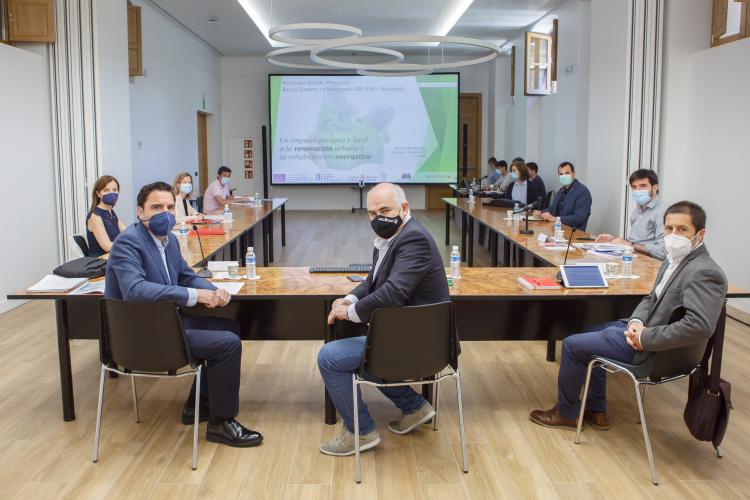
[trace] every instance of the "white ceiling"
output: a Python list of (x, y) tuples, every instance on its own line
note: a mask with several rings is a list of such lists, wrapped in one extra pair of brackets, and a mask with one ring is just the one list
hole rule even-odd
[[(558, 0), (456, 0), (242, 0), (246, 4), (256, 20), (267, 29), (276, 25), (306, 22), (327, 22), (353, 25), (362, 29), (365, 35), (426, 34), (445, 34), (444, 29), (466, 4), (471, 3), (449, 32), (450, 35), (469, 36), (502, 44), (517, 31), (535, 22), (557, 4)], [(272, 48), (267, 38), (237, 0), (150, 0), (225, 56), (236, 56), (265, 54)], [(317, 36), (342, 36), (341, 32), (313, 33), (295, 32), (289, 34), (296, 37)]]

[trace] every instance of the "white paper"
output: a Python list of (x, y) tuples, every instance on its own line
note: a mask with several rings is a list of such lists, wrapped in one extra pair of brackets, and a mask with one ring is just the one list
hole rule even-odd
[(72, 292), (70, 293), (73, 295), (79, 295), (99, 293), (104, 293), (105, 285), (105, 280), (101, 280), (99, 281), (93, 281), (85, 283)]
[(236, 295), (241, 290), (244, 285), (244, 282), (214, 282), (212, 284), (218, 288), (226, 290), (231, 295)]
[(230, 264), (238, 265), (237, 261), (208, 261), (207, 263), (209, 271), (216, 272), (227, 272)]
[(66, 292), (75, 288), (85, 282), (88, 278), (66, 278), (55, 275), (48, 275), (34, 285), (28, 288), (28, 291), (35, 292)]
[(204, 215), (204, 219), (212, 221), (223, 221), (224, 219), (223, 213), (222, 215)]

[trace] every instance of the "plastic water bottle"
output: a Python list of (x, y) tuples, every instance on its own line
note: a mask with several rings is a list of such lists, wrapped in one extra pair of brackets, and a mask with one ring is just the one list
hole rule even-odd
[(632, 275), (633, 251), (631, 247), (627, 247), (623, 252), (621, 266), (621, 276), (624, 278), (630, 278)]
[(263, 202), (258, 193), (255, 193), (254, 202), (254, 206), (258, 207), (262, 207), (263, 203)]
[(515, 221), (519, 221), (521, 218), (520, 209), (520, 205), (517, 203), (515, 203), (513, 211), (513, 220)]
[(473, 190), (470, 190), (469, 193), (468, 198), (468, 202), (471, 206), (472, 205), (475, 203), (475, 199), (474, 195)]
[(185, 246), (187, 245), (188, 235), (188, 229), (184, 221), (183, 220), (180, 224), (179, 229), (179, 242), (181, 246)]
[(232, 213), (230, 209), (228, 204), (224, 206), (223, 218), (225, 223), (231, 223), (232, 221)]
[(453, 246), (452, 251), (450, 255), (450, 278), (460, 278), (460, 263), (461, 259), (459, 250), (459, 246)]
[(564, 232), (562, 226), (561, 219), (560, 217), (556, 217), (555, 222), (553, 228), (554, 230), (553, 235), (555, 240), (564, 240)]
[(256, 258), (253, 247), (248, 247), (247, 252), (245, 257), (246, 277), (249, 279), (256, 279)]

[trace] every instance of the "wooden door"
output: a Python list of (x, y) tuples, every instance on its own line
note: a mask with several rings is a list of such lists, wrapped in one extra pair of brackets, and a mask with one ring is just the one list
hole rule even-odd
[[(473, 178), (481, 177), (481, 165), (482, 159), (481, 148), (482, 126), (482, 93), (462, 93), (459, 97), (458, 152), (458, 179), (460, 183), (464, 176), (464, 139), (466, 143), (466, 172), (465, 176), (470, 183)], [(425, 204), (427, 209), (444, 209), (442, 198), (452, 196), (452, 190), (446, 185), (429, 185), (426, 190), (426, 199)], [(464, 138), (464, 125), (466, 125), (466, 138)]]
[(199, 181), (200, 184), (198, 192), (202, 194), (208, 185), (208, 169), (207, 146), (207, 114), (199, 111), (197, 115), (198, 151)]
[(8, 40), (18, 42), (55, 42), (55, 0), (7, 0)]

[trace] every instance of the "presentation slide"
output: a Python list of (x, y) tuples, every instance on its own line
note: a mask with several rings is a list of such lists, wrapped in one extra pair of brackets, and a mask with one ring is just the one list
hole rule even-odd
[(435, 74), (409, 77), (381, 77), (342, 75), (269, 75), (271, 138), (271, 184), (345, 184), (389, 182), (404, 184), (445, 184), (457, 181), (457, 138), (459, 79), (458, 74)]

